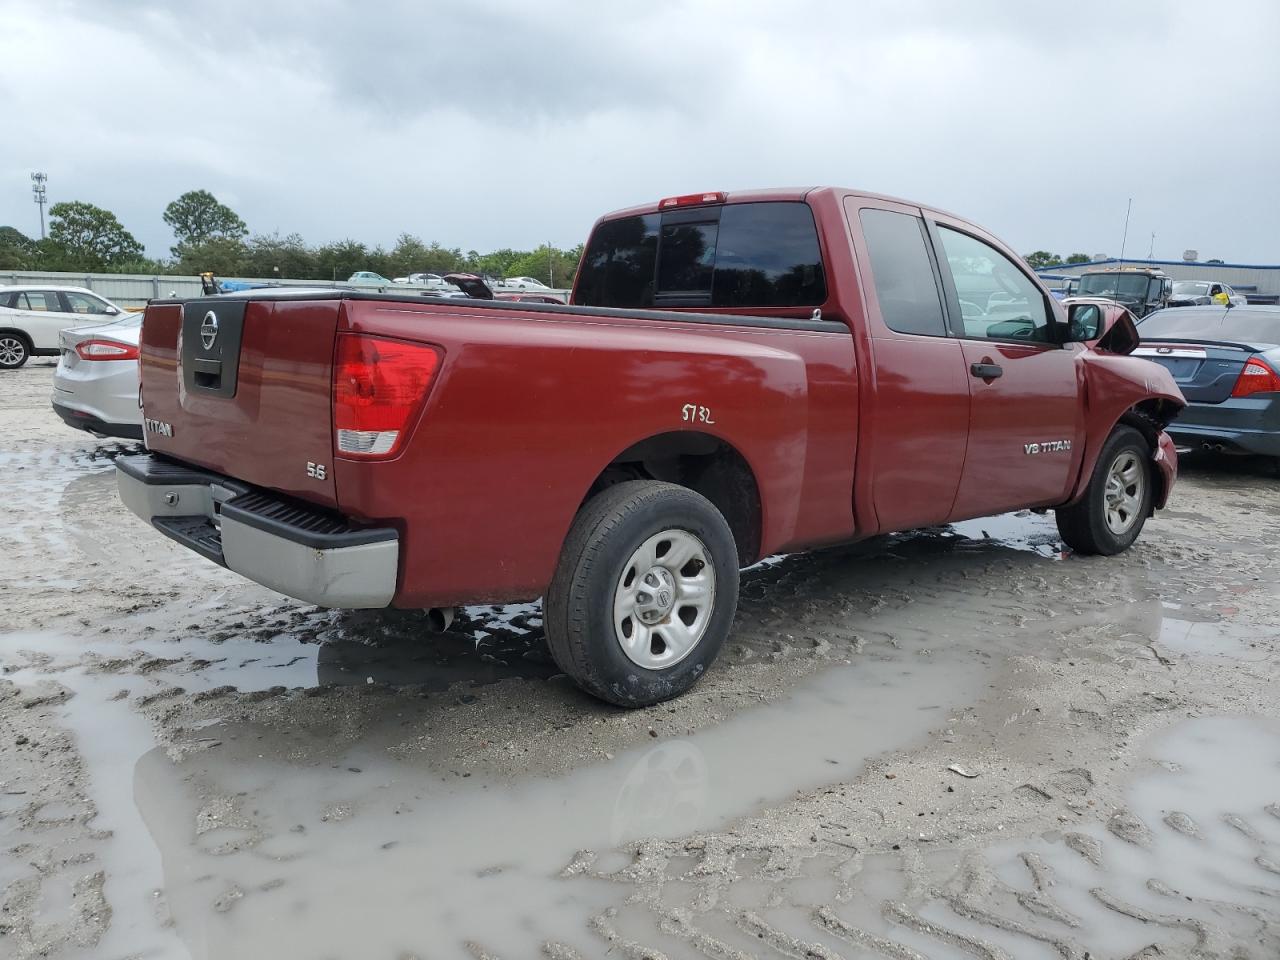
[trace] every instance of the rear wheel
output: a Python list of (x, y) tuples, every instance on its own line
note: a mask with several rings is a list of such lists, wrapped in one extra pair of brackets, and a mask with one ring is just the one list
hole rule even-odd
[(29, 343), (22, 335), (14, 333), (0, 334), (0, 369), (15, 369), (24, 365), (30, 357), (31, 348)]
[(603, 700), (627, 707), (644, 706), (670, 699), (691, 687), (712, 663), (727, 635), (736, 609), (739, 573), (735, 542), (725, 519), (708, 499), (684, 487), (655, 481), (631, 481), (610, 487), (588, 502), (574, 521), (544, 603), (548, 644), (558, 665), (586, 691)]
[(1104, 444), (1084, 496), (1076, 504), (1056, 510), (1058, 530), (1066, 544), (1080, 554), (1114, 555), (1128, 548), (1137, 538), (1150, 512), (1153, 493), (1149, 445), (1140, 432), (1129, 426), (1118, 426)]

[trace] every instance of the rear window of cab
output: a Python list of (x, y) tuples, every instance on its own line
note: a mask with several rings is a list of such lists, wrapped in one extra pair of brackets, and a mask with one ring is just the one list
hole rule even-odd
[(826, 285), (815, 222), (809, 206), (803, 202), (769, 201), (677, 209), (605, 221), (594, 230), (581, 262), (574, 299), (578, 305), (625, 308), (695, 306), (739, 308), (817, 306), (826, 300)]

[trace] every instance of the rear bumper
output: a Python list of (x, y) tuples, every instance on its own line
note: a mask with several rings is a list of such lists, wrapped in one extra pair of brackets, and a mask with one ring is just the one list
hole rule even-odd
[(155, 455), (117, 458), (117, 481), (121, 498), (129, 509), (175, 541), (247, 578), (296, 599), (332, 608), (379, 608), (388, 606), (395, 595), (399, 554), (398, 532), (390, 528), (356, 528), (335, 514), (272, 494), (231, 478), (193, 468)]
[(52, 407), (55, 413), (69, 426), (103, 436), (109, 436), (137, 440), (143, 440), (143, 432), (140, 424), (109, 422), (90, 412), (77, 409), (54, 401)]
[(1197, 450), (1207, 447), (1229, 453), (1280, 456), (1280, 401), (1275, 394), (1260, 394), (1252, 397), (1232, 398), (1217, 404), (1190, 403), (1167, 429), (1179, 445)]

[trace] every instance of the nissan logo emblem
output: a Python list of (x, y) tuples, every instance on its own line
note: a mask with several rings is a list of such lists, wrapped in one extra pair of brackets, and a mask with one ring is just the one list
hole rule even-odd
[(218, 320), (216, 315), (211, 309), (204, 317), (200, 327), (200, 333), (201, 341), (205, 350), (211, 349), (216, 341), (218, 332)]

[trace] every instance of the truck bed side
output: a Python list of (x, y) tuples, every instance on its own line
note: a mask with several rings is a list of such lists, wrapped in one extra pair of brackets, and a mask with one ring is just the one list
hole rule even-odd
[(850, 331), (838, 323), (810, 329), (589, 315), (586, 310), (508, 311), (460, 302), (446, 305), (347, 300), (339, 327), (355, 332), (426, 342), (442, 347), (445, 359), (409, 445), (402, 455), (389, 462), (334, 461), (338, 508), (347, 515), (399, 525), (402, 538), (401, 580), (395, 604), (416, 607), (537, 596), (549, 582), (565, 534), (579, 506), (609, 465), (643, 442), (673, 434), (697, 434), (727, 443), (748, 463), (759, 489), (761, 509), (759, 555), (854, 536), (851, 496), (857, 405), (856, 380)]

